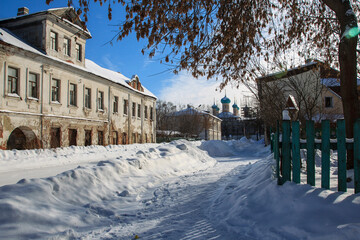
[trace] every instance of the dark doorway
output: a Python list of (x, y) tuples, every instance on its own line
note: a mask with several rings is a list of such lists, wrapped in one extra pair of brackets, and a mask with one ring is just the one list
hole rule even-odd
[(103, 131), (98, 131), (98, 145), (103, 145), (104, 144), (104, 140)]
[(123, 145), (127, 144), (127, 134), (124, 132), (122, 135), (122, 144), (125, 144)]
[(76, 142), (77, 136), (77, 130), (75, 129), (69, 129), (69, 146), (76, 146), (77, 144), (77, 140)]
[(52, 148), (56, 148), (60, 147), (61, 139), (61, 132), (60, 128), (51, 128), (50, 136), (51, 134), (50, 147)]
[(35, 134), (30, 128), (21, 126), (15, 129), (11, 133), (7, 142), (7, 149), (11, 150), (14, 149), (22, 150), (27, 149), (35, 149), (40, 148), (40, 144), (38, 139)]
[(85, 146), (90, 146), (92, 142), (91, 131), (92, 130), (85, 130)]

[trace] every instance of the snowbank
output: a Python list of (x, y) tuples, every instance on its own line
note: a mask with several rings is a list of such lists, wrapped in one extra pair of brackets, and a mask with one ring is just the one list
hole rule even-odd
[(225, 186), (213, 202), (212, 206), (209, 210), (209, 214), (213, 219), (214, 223), (232, 233), (240, 239), (358, 239), (360, 232), (360, 194), (343, 193), (311, 187), (310, 185), (299, 185), (288, 182), (282, 186), (278, 186), (273, 176), (273, 158), (271, 154), (269, 157), (263, 160), (239, 169), (236, 178)]
[(52, 150), (2, 151), (1, 166), (14, 164), (15, 168), (23, 164), (28, 167), (32, 164), (40, 164), (50, 165), (54, 162), (76, 161), (80, 162), (94, 158), (107, 159), (92, 166), (80, 167), (63, 173), (56, 176), (42, 179), (23, 179), (16, 184), (0, 187), (0, 239), (11, 239), (47, 238), (53, 234), (63, 233), (67, 237), (72, 235), (69, 229), (86, 230), (90, 226), (104, 226), (110, 222), (122, 222), (122, 216), (118, 214), (120, 209), (126, 207), (127, 203), (136, 202), (145, 191), (150, 189), (158, 183), (172, 177), (187, 174), (214, 166), (217, 161), (208, 156), (205, 152), (198, 149), (195, 143), (180, 140), (167, 144), (151, 144), (101, 147), (97, 146), (86, 148), (77, 147)]

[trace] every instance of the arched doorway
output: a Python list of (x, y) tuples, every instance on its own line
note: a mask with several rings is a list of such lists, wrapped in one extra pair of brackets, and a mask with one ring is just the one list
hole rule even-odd
[(22, 150), (27, 149), (33, 149), (40, 148), (39, 140), (38, 139), (35, 134), (29, 127), (22, 126), (13, 130), (9, 137), (9, 138), (7, 142), (7, 149), (11, 150), (14, 149)]

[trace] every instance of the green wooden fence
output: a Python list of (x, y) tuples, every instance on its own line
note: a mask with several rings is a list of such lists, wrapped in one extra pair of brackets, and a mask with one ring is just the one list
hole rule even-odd
[(315, 131), (314, 122), (310, 120), (306, 122), (306, 139), (300, 139), (300, 125), (298, 121), (293, 122), (287, 121), (282, 121), (282, 130), (280, 136), (280, 128), (278, 123), (276, 131), (272, 134), (271, 143), (272, 150), (276, 161), (276, 176), (280, 185), (287, 181), (292, 181), (296, 183), (300, 183), (300, 170), (301, 166), (300, 149), (307, 149), (306, 167), (307, 183), (315, 187), (315, 149), (320, 149), (322, 153), (321, 156), (321, 188), (330, 189), (330, 149), (337, 150), (338, 154), (338, 191), (347, 192), (346, 159), (346, 149), (353, 149), (354, 153), (354, 187), (355, 193), (360, 193), (360, 118), (354, 123), (354, 138), (347, 140), (345, 136), (345, 120), (337, 120), (336, 127), (336, 139), (330, 139), (330, 123), (328, 119), (321, 122), (321, 139), (315, 139)]

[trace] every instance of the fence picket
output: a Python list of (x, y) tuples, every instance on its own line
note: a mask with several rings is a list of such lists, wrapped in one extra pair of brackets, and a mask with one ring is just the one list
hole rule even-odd
[(283, 181), (291, 181), (291, 166), (290, 143), (290, 121), (286, 120), (285, 119), (282, 123), (282, 131), (283, 129), (282, 136), (282, 171)]
[(310, 120), (307, 120), (306, 123), (306, 129), (307, 149), (307, 183), (311, 185), (311, 186), (315, 186), (315, 173), (314, 148), (314, 137), (315, 139), (314, 130), (314, 122)]
[(279, 128), (277, 127), (274, 137), (274, 156), (276, 163), (276, 175), (278, 180), (278, 184), (280, 184), (280, 171), (279, 154)]
[(297, 121), (293, 122), (292, 123), (292, 155), (293, 175), (293, 182), (298, 183), (300, 183), (300, 131), (299, 122)]
[(337, 141), (338, 161), (338, 191), (342, 191), (345, 192), (347, 191), (346, 176), (346, 151), (345, 124), (345, 120), (342, 119), (340, 120), (341, 119), (337, 120), (337, 134), (336, 132), (337, 137)]
[(330, 187), (330, 124), (329, 120), (323, 120), (321, 123), (322, 138), (321, 145), (321, 187), (324, 188), (329, 189)]
[(355, 193), (359, 193), (360, 191), (360, 119), (359, 119), (355, 122), (354, 127), (354, 171), (355, 187)]

